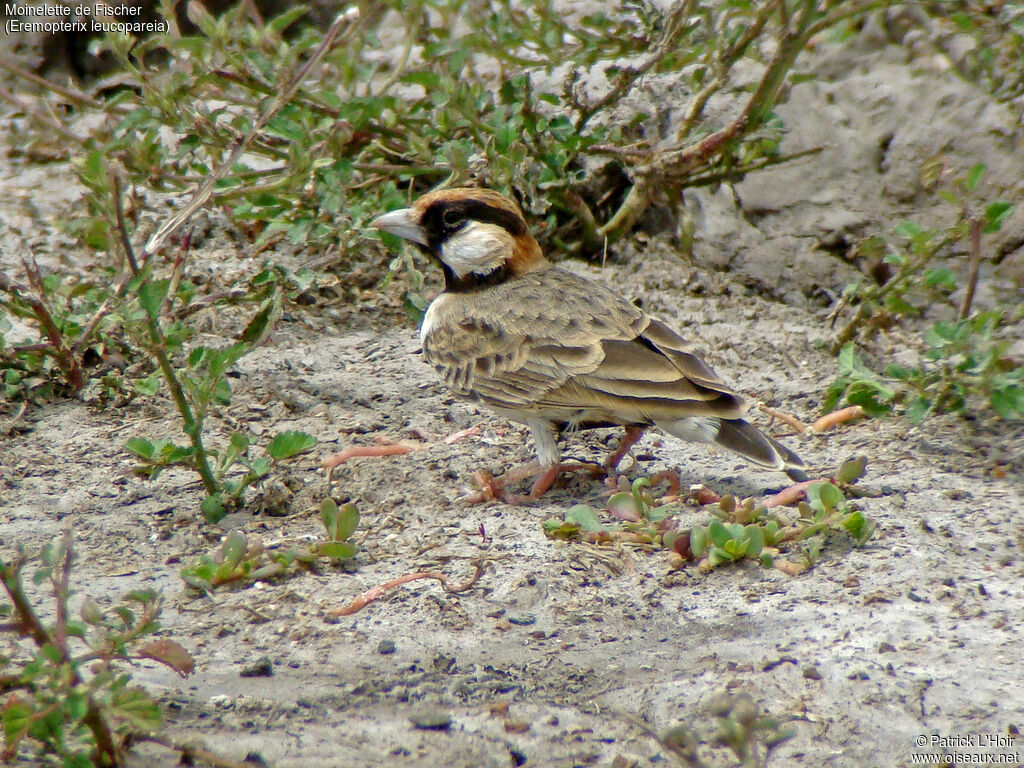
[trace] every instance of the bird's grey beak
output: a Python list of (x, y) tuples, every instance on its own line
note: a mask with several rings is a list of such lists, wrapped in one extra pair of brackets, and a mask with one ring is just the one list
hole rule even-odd
[(370, 226), (399, 237), (425, 246), (428, 244), (425, 233), (415, 220), (412, 209), (406, 208), (389, 212), (371, 221)]

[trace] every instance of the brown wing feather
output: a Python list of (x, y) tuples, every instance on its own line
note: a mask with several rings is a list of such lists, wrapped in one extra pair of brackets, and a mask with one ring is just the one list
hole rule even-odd
[(485, 296), (460, 296), (458, 301), (439, 305), (424, 337), (424, 355), (456, 393), (495, 407), (541, 413), (545, 411), (588, 410), (602, 412), (610, 422), (642, 423), (693, 416), (738, 417), (744, 410), (742, 398), (732, 392), (678, 335), (605, 287), (561, 269), (552, 267), (488, 289)]

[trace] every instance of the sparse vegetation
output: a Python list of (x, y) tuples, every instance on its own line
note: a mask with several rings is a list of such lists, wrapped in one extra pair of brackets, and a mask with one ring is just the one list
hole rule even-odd
[(181, 575), (186, 584), (201, 591), (210, 592), (217, 587), (228, 584), (242, 584), (278, 578), (297, 568), (309, 568), (321, 561), (344, 561), (355, 557), (360, 549), (350, 539), (359, 523), (359, 514), (354, 504), (348, 503), (340, 507), (331, 499), (325, 499), (320, 506), (321, 519), (326, 531), (326, 539), (309, 546), (267, 551), (258, 537), (248, 537), (240, 531), (231, 532), (225, 536), (219, 549), (212, 555), (203, 555), (193, 564), (182, 569)]
[(131, 592), (118, 604), (106, 609), (88, 595), (78, 602), (78, 618), (71, 614), (73, 556), (70, 531), (42, 549), (31, 580), (37, 585), (47, 585), (52, 599), (51, 618), (45, 620), (26, 591), (24, 571), (30, 561), (21, 550), (12, 559), (0, 558), (0, 575), (10, 603), (0, 604), (0, 631), (13, 637), (8, 649), (0, 658), (0, 691), (3, 695), (4, 762), (31, 757), (41, 764), (75, 768), (121, 765), (131, 739), (153, 737), (162, 725), (160, 708), (145, 691), (133, 684), (125, 665), (135, 659), (151, 659), (167, 665), (183, 676), (191, 673), (194, 663), (184, 648), (170, 639), (145, 640), (159, 630), (161, 597), (150, 590)]
[(660, 744), (687, 766), (698, 768), (721, 764), (713, 758), (714, 749), (727, 749), (743, 768), (763, 768), (770, 763), (773, 751), (795, 734), (795, 729), (783, 723), (780, 718), (761, 713), (759, 705), (748, 694), (722, 692), (712, 699), (709, 708), (714, 726), (706, 732), (699, 732), (690, 724), (679, 724), (669, 729), (659, 737)]
[[(71, 123), (62, 138), (89, 190), (90, 215), (72, 222), (75, 232), (91, 247), (112, 251), (117, 234), (109, 225), (115, 212), (107, 181), (113, 170), (126, 176), (136, 217), (155, 203), (154, 193), (191, 191), (205, 184), (210, 202), (226, 206), (239, 228), (250, 233), (258, 247), (281, 238), (309, 246), (336, 249), (340, 259), (367, 239), (366, 224), (375, 213), (399, 205), (409, 193), (444, 180), (470, 180), (517, 194), (528, 212), (545, 220), (540, 239), (568, 251), (594, 255), (625, 234), (652, 203), (676, 205), (681, 188), (718, 183), (786, 160), (777, 147), (784, 128), (772, 108), (810, 37), (887, 4), (871, 0), (767, 4), (679, 2), (665, 12), (645, 3), (628, 3), (613, 12), (568, 19), (547, 0), (531, 0), (524, 6), (419, 0), (341, 16), (325, 37), (308, 27), (295, 30), (303, 12), (297, 8), (263, 24), (251, 16), (245, 3), (216, 18), (194, 2), (187, 6), (197, 34), (172, 33), (141, 39), (111, 35), (94, 46), (115, 60), (121, 87), (100, 98), (55, 85), (48, 97), (81, 113), (105, 115), (101, 129), (79, 136)], [(628, 103), (644, 77), (672, 72), (691, 95), (682, 121), (669, 133), (649, 129), (665, 121)], [(762, 71), (747, 97), (734, 99), (741, 63), (755, 61)], [(27, 110), (40, 129), (34, 142), (53, 141), (53, 121), (45, 109)], [(399, 15), (400, 41), (383, 46), (381, 29), (395, 26)], [(410, 306), (423, 309), (412, 275)], [(173, 3), (162, 2), (159, 11), (171, 20)], [(628, 110), (631, 120), (609, 120), (616, 111)], [(607, 86), (589, 82), (594, 72), (603, 73)], [(319, 57), (324, 66), (313, 71), (309, 64)]]
[[(1015, 304), (979, 312), (972, 309), (982, 259), (983, 235), (996, 233), (1014, 208), (1008, 201), (977, 202), (974, 193), (986, 170), (983, 165), (973, 165), (965, 175), (952, 177), (941, 161), (925, 167), (923, 175), (940, 196), (957, 210), (955, 221), (944, 229), (925, 229), (908, 220), (896, 227), (901, 243), (897, 246), (880, 237), (868, 238), (858, 246), (859, 257), (880, 264), (882, 277), (874, 283), (848, 285), (832, 317), (839, 317), (850, 306), (850, 316), (832, 344), (838, 354), (839, 376), (826, 393), (822, 409), (829, 412), (842, 402), (861, 406), (870, 416), (884, 416), (900, 410), (915, 424), (932, 414), (967, 409), (983, 402), (1004, 419), (1024, 415), (1024, 367), (1005, 357), (1012, 337), (1009, 330), (1024, 317), (1024, 310)], [(905, 319), (934, 317), (937, 309), (956, 319), (934, 320), (916, 343), (911, 341), (914, 363), (888, 363), (880, 374), (864, 363), (857, 344), (866, 348)], [(966, 244), (967, 263), (959, 276), (952, 268), (935, 263), (952, 248)], [(962, 288), (959, 303), (952, 302), (952, 294)]]
[[(756, 576), (758, 566), (796, 575), (822, 563), (865, 588), (828, 583), (830, 598), (852, 611), (902, 598), (908, 582), (868, 567), (879, 546), (874, 523), (902, 489), (859, 510), (861, 459), (769, 498), (720, 498), (705, 487), (681, 490), (662, 476), (620, 482), (602, 509), (580, 504), (542, 525), (554, 546), (500, 507), (467, 525), (448, 486), (432, 495), (409, 492), (422, 476), (441, 477), (434, 455), (403, 459), (395, 475), (372, 474), (369, 457), (411, 450), (375, 439), (413, 440), (438, 454), (441, 433), (466, 426), (408, 418), (405, 424), (337, 419), (344, 391), (326, 417), (356, 443), (336, 455), (341, 479), (384, 543), (358, 558), (358, 508), (323, 501), (321, 537), (229, 532), (217, 545), (210, 527), (187, 525), (179, 505), (219, 522), (316, 445), (312, 435), (239, 418), (239, 364), (285, 321), (321, 334), (324, 310), (352, 306), (397, 287), (414, 322), (427, 306), (420, 254), (366, 228), (370, 219), (441, 183), (487, 184), (517, 198), (548, 254), (601, 260), (640, 225), (638, 237), (677, 225), (681, 254), (695, 232), (680, 201), (688, 188), (718, 185), (796, 159), (780, 149), (788, 128), (775, 110), (793, 84), (821, 74), (800, 66), (802, 51), (860, 31), (869, 13), (886, 14), (886, 34), (898, 27), (949, 58), (959, 74), (1014, 105), (1023, 98), (1022, 13), (1013, 3), (822, 0), (626, 2), (583, 17), (550, 0), (387, 0), (355, 6), (326, 31), (304, 27), (301, 7), (264, 21), (247, 1), (216, 17), (197, 2), (187, 3), (194, 26), (146, 39), (116, 36), (92, 42), (115, 66), (98, 82), (47, 82), (1, 59), (27, 92), (0, 90), (19, 123), (13, 163), (70, 159), (87, 197), (56, 225), (82, 245), (66, 264), (38, 244), (38, 231), (18, 232), (12, 216), (0, 246), (15, 257), (0, 284), (0, 441), (39, 428), (31, 417), (57, 398), (77, 398), (105, 411), (104, 425), (156, 416), (158, 424), (103, 432), (129, 453), (137, 475), (163, 484), (145, 489), (112, 466), (89, 520), (114, 513), (158, 579), (177, 568), (190, 591), (179, 618), (203, 648), (249, 651), (251, 637), (305, 644), (274, 685), (302, 685), (349, 639), (371, 663), (378, 632), (394, 627), (399, 652), (329, 697), (289, 695), (285, 706), (236, 723), (193, 694), (173, 727), (190, 728), (193, 707), (218, 739), (245, 727), (275, 738), (299, 722), (361, 701), (430, 705), (438, 691), (469, 708), (470, 725), (518, 763), (544, 760), (532, 748), (560, 726), (573, 761), (601, 761), (606, 750), (624, 750), (614, 764), (630, 765), (632, 744), (592, 727), (625, 686), (645, 686), (643, 717), (680, 717), (691, 694), (661, 684), (728, 685), (710, 709), (642, 745), (684, 765), (767, 766), (793, 732), (784, 713), (802, 724), (800, 748), (815, 760), (864, 723), (831, 716), (810, 677), (762, 684), (726, 635), (665, 632), (664, 669), (644, 636), (642, 665), (615, 630), (673, 605), (704, 607), (667, 586), (715, 575), (737, 580), (736, 600), (764, 600), (749, 616), (722, 618), (725, 631), (803, 593), (799, 581)], [(951, 170), (941, 160), (923, 168), (922, 182), (952, 206), (942, 223), (919, 216), (845, 255), (880, 267), (844, 292), (835, 316), (839, 377), (825, 395), (824, 410), (855, 404), (808, 427), (811, 433), (854, 418), (895, 414), (916, 422), (946, 411), (990, 411), (1006, 420), (1024, 415), (1024, 372), (1017, 345), (1024, 309), (979, 294), (992, 235), (1012, 214), (1010, 191), (985, 192), (985, 167)], [(192, 657), (159, 631), (160, 594), (136, 590), (114, 605), (73, 592), (71, 540), (64, 536), (34, 560), (20, 551), (0, 563), (8, 604), (0, 605), (0, 708), (6, 761), (68, 766), (119, 765), (139, 738), (173, 747), (184, 762), (202, 761), (201, 749), (176, 747), (160, 735), (161, 709), (130, 677), (132, 662), (150, 658), (186, 675)], [(961, 604), (983, 633), (1006, 631), (974, 573), (1012, 555), (984, 546), (959, 570), (946, 551), (910, 598)], [(69, 512), (25, 503), (63, 482), (0, 466), (0, 525)], [(463, 648), (505, 632), (484, 666), (463, 652), (440, 661), (402, 644), (403, 621)], [(359, 564), (366, 591), (308, 618), (309, 588)], [(786, 626), (766, 624), (765, 642), (798, 649), (829, 674), (849, 674), (831, 661), (853, 646), (838, 634), (828, 655)], [(672, 288), (709, 294), (723, 313), (745, 313), (751, 288), (733, 272), (719, 285), (666, 281)], [(530, 691), (546, 674), (509, 647), (570, 664), (601, 660), (569, 673), (572, 693)], [(845, 686), (869, 705), (890, 690), (917, 690), (892, 656), (889, 673)], [(477, 704), (509, 693), (525, 717), (485, 733)], [(982, 529), (929, 512), (903, 534), (969, 537)], [(237, 244), (239, 273), (205, 274), (212, 225), (217, 242)], [(930, 487), (958, 516), (960, 493), (993, 500), (953, 475)], [(613, 583), (598, 566), (620, 555), (644, 561)], [(44, 453), (33, 435), (10, 450), (17, 464)], [(407, 740), (381, 730), (381, 748), (399, 760)], [(77, 479), (54, 440), (52, 471)], [(187, 612), (217, 611), (214, 637)], [(721, 641), (710, 658), (690, 657), (705, 637)], [(567, 555), (549, 573), (544, 546)], [(992, 477), (1018, 462), (994, 455)], [(1006, 529), (994, 513), (980, 539)], [(179, 469), (197, 482), (170, 490)], [(766, 581), (789, 593), (781, 600), (760, 589)], [(296, 524), (262, 517), (252, 529)], [(735, 692), (749, 681), (765, 702)], [(257, 619), (241, 612), (267, 597)], [(431, 722), (462, 725), (458, 711)], [(805, 579), (817, 590), (827, 585), (813, 570)], [(318, 406), (335, 395), (309, 388)], [(166, 18), (183, 2), (160, 1)], [(106, 561), (89, 574), (108, 579)]]
[[(290, 284), (307, 279), (272, 269), (244, 289), (244, 300), (258, 308), (234, 341), (218, 348), (196, 344), (187, 318), (195, 305), (222, 306), (239, 301), (233, 293), (199, 295), (188, 266), (189, 235), (178, 239), (177, 255), (163, 259), (165, 247), (201, 205), (223, 205), (259, 251), (280, 237), (307, 247), (335, 249), (339, 259), (365, 241), (368, 219), (443, 178), (478, 181), (518, 195), (528, 212), (545, 218), (540, 238), (567, 251), (593, 255), (627, 232), (652, 202), (670, 202), (682, 187), (733, 179), (786, 159), (777, 152), (782, 127), (771, 109), (809, 37), (881, 4), (864, 0), (753, 5), (683, 2), (664, 12), (642, 3), (570, 22), (546, 0), (531, 0), (525, 8), (490, 7), (455, 1), (394, 6), (404, 22), (399, 57), (390, 56), (378, 40), (382, 25), (396, 22), (384, 11), (342, 14), (325, 34), (295, 27), (303, 12), (297, 8), (263, 24), (243, 3), (217, 18), (195, 2), (187, 6), (196, 34), (180, 33), (170, 1), (159, 5), (172, 33), (142, 39), (114, 34), (93, 43), (116, 63), (119, 86), (98, 97), (54, 84), (44, 96), (80, 115), (101, 114), (101, 127), (79, 136), (71, 118), (58, 134), (87, 190), (88, 215), (68, 222), (82, 243), (111, 255), (102, 281), (76, 284), (41, 274), (29, 255), (23, 261), (30, 285), (2, 278), (0, 308), (35, 325), (39, 338), (11, 345), (2, 334), (13, 326), (0, 315), (0, 357), (5, 397), (44, 398), (100, 389), (100, 400), (117, 403), (165, 392), (177, 408), (187, 443), (133, 437), (126, 446), (140, 460), (139, 473), (152, 478), (167, 466), (183, 465), (197, 472), (204, 486), (203, 515), (214, 522), (241, 501), (244, 489), (263, 480), (273, 462), (310, 447), (308, 436), (271, 443), (267, 457), (249, 458), (249, 436), (238, 432), (218, 439), (206, 434), (206, 414), (231, 400), (227, 374), (236, 362), (271, 332)], [(639, 132), (643, 113), (628, 121), (610, 120), (641, 81), (660, 72), (679, 72), (692, 95), (683, 121), (671, 136)], [(128, 225), (141, 222), (166, 194), (185, 192), (191, 198), (155, 230), (139, 253)], [(746, 59), (757, 62), (762, 71), (750, 94), (712, 120), (706, 109), (735, 87), (737, 65)], [(406, 270), (406, 305), (414, 316), (425, 308), (418, 269), (407, 252), (392, 262), (392, 271)], [(55, 139), (52, 111), (18, 104), (38, 129), (28, 146)], [(603, 94), (583, 74), (603, 71), (609, 86)], [(597, 174), (617, 185), (592, 188)], [(501, 87), (486, 85), (495, 67)]]
[[(601, 523), (598, 512), (586, 505), (576, 505), (567, 510), (563, 519), (550, 518), (542, 524), (548, 537), (565, 540), (583, 540), (598, 544), (620, 542), (655, 548), (662, 547), (674, 553), (676, 567), (684, 567), (686, 563), (697, 563), (706, 570), (745, 559), (756, 560), (766, 567), (776, 565), (775, 556), (799, 543), (818, 553), (826, 533), (833, 531), (849, 536), (855, 546), (863, 546), (874, 533), (875, 526), (855, 505), (847, 500), (841, 488), (850, 489), (867, 467), (863, 457), (844, 462), (835, 473), (834, 481), (805, 481), (793, 487), (792, 498), (785, 492), (760, 504), (752, 497), (739, 501), (729, 495), (719, 498), (700, 486), (681, 502), (674, 493), (655, 500), (648, 491), (652, 484), (648, 478), (640, 477), (633, 481), (631, 489), (613, 494), (608, 500), (607, 511), (621, 522), (611, 524)], [(698, 505), (715, 504), (709, 523), (680, 528), (676, 517), (686, 509), (686, 502)], [(794, 519), (783, 518), (775, 510), (784, 504), (797, 504), (798, 516)], [(794, 564), (786, 562), (780, 568), (792, 572)], [(815, 558), (805, 558), (809, 567)]]

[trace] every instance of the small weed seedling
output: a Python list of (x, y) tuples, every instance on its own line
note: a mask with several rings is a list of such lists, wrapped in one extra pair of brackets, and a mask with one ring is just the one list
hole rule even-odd
[(835, 475), (835, 483), (824, 481), (794, 485), (808, 500), (799, 502), (797, 519), (787, 520), (751, 497), (740, 501), (729, 495), (720, 498), (709, 522), (680, 530), (675, 516), (682, 510), (680, 501), (659, 504), (649, 494), (650, 480), (642, 477), (634, 481), (630, 491), (614, 493), (608, 500), (607, 511), (622, 522), (603, 524), (597, 512), (586, 504), (570, 507), (563, 519), (551, 518), (543, 522), (543, 531), (551, 538), (599, 543), (622, 542), (671, 550), (677, 567), (697, 561), (704, 570), (746, 559), (754, 560), (766, 567), (771, 567), (780, 551), (800, 543), (816, 557), (828, 531), (839, 531), (850, 537), (856, 547), (863, 546), (873, 534), (875, 527), (843, 494), (841, 487), (850, 489), (866, 468), (866, 460), (859, 458), (842, 463)]
[[(842, 402), (862, 406), (867, 414), (880, 418), (900, 410), (915, 424), (936, 413), (965, 410), (974, 403), (985, 403), (1002, 419), (1024, 416), (1024, 366), (1013, 363), (1006, 354), (1014, 334), (1012, 329), (1024, 319), (1024, 308), (1015, 304), (972, 314), (972, 305), (982, 258), (982, 235), (997, 232), (1014, 207), (1005, 200), (977, 204), (971, 198), (986, 169), (984, 165), (974, 165), (966, 174), (947, 183), (942, 163), (931, 163), (922, 175), (935, 178), (939, 196), (957, 208), (957, 219), (944, 230), (924, 229), (910, 221), (898, 225), (896, 232), (903, 244), (896, 247), (877, 237), (867, 239), (858, 246), (861, 257), (878, 261), (895, 272), (876, 284), (848, 286), (832, 317), (837, 317), (849, 304), (856, 307), (833, 343), (833, 351), (838, 353), (839, 377), (828, 387), (823, 404), (824, 413), (832, 410)], [(888, 364), (880, 374), (866, 365), (857, 351), (857, 343), (864, 345), (902, 319), (924, 317), (931, 305), (950, 305), (949, 296), (961, 285), (951, 268), (933, 266), (937, 256), (958, 243), (966, 243), (969, 253), (963, 296), (956, 310), (957, 319), (935, 322), (925, 330), (918, 348), (920, 361), (913, 365)]]
[(124, 663), (144, 657), (165, 664), (183, 676), (191, 673), (194, 663), (184, 648), (169, 639), (143, 640), (159, 630), (160, 596), (149, 590), (130, 592), (120, 604), (105, 610), (89, 596), (81, 601), (77, 619), (70, 615), (72, 551), (70, 531), (42, 550), (32, 582), (48, 585), (53, 601), (53, 619), (49, 623), (38, 613), (24, 587), (24, 571), (29, 559), (20, 551), (9, 561), (0, 557), (0, 575), (10, 603), (0, 605), (0, 632), (15, 635), (12, 655), (0, 657), (4, 698), (1, 715), (5, 741), (4, 762), (31, 756), (45, 764), (74, 768), (121, 765), (130, 738), (152, 738), (163, 722), (158, 705), (139, 687), (130, 685), (131, 673), (124, 671)]
[(671, 517), (673, 509), (670, 505), (658, 506), (647, 490), (651, 485), (649, 478), (641, 477), (632, 482), (631, 490), (614, 493), (608, 500), (607, 511), (622, 522), (608, 526), (601, 523), (597, 512), (590, 506), (581, 504), (571, 507), (566, 513), (564, 519), (550, 518), (542, 523), (545, 534), (551, 538), (566, 540), (579, 539), (597, 543), (624, 541), (640, 544), (657, 544), (663, 534), (674, 522)]
[(204, 592), (211, 592), (214, 588), (227, 584), (239, 583), (243, 584), (282, 577), (295, 568), (311, 568), (321, 561), (338, 562), (351, 559), (358, 554), (360, 548), (350, 540), (358, 525), (359, 515), (356, 506), (350, 503), (340, 507), (331, 499), (325, 499), (321, 504), (321, 520), (326, 530), (326, 538), (309, 547), (289, 548), (282, 551), (268, 552), (257, 537), (248, 537), (240, 531), (233, 531), (225, 537), (219, 549), (212, 555), (202, 555), (196, 563), (181, 569), (181, 577), (189, 586)]
[(692, 768), (701, 768), (721, 764), (713, 755), (715, 749), (728, 749), (744, 768), (764, 768), (770, 761), (774, 749), (795, 735), (795, 729), (773, 716), (760, 714), (758, 705), (749, 695), (722, 693), (714, 697), (709, 708), (715, 724), (709, 733), (700, 734), (687, 724), (680, 724), (670, 729), (658, 738), (662, 746)]

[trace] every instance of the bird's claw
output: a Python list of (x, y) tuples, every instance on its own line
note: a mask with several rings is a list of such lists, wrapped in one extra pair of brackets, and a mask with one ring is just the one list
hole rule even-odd
[[(596, 475), (605, 474), (606, 470), (602, 467), (595, 464), (583, 462), (571, 463), (560, 463), (545, 469), (536, 462), (531, 462), (523, 466), (511, 469), (499, 477), (494, 477), (488, 470), (479, 470), (472, 476), (479, 489), (463, 498), (468, 503), (481, 503), (494, 500), (499, 500), (512, 505), (520, 505), (538, 500), (551, 488), (562, 472), (575, 472), (584, 470)], [(528, 494), (524, 495), (512, 493), (508, 487), (530, 477), (535, 478)]]

